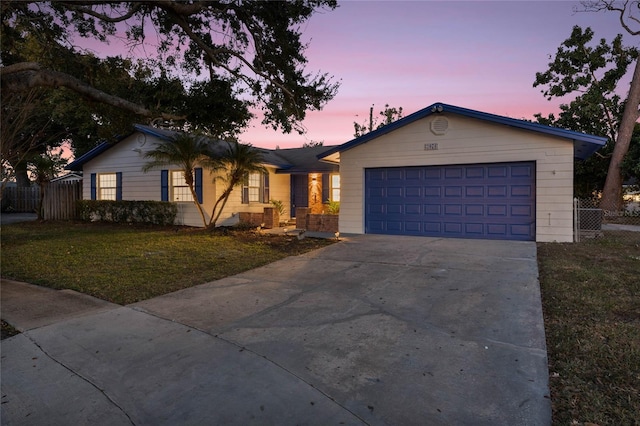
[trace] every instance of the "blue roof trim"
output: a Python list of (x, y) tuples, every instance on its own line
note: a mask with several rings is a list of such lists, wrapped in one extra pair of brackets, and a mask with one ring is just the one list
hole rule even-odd
[(504, 125), (572, 140), (574, 144), (574, 154), (577, 158), (585, 159), (606, 144), (607, 138), (549, 126), (537, 123), (530, 122), (459, 107), (442, 103), (435, 103), (427, 107), (381, 128), (354, 139), (318, 155), (319, 160), (333, 154), (348, 150), (418, 120), (434, 114), (445, 113), (451, 113)]
[(138, 124), (134, 124), (134, 128), (139, 131), (158, 138), (164, 140), (170, 140), (174, 137), (180, 133), (175, 131), (170, 130), (160, 129), (152, 127), (145, 125)]
[(145, 125), (135, 124), (134, 127), (135, 130), (124, 136), (117, 137), (114, 142), (104, 142), (94, 148), (81, 156), (65, 167), (65, 169), (73, 171), (82, 171), (82, 168), (85, 163), (93, 159), (117, 144), (117, 143), (130, 136), (137, 131), (165, 140), (170, 140), (175, 132), (158, 129)]
[(113, 143), (108, 142), (104, 142), (89, 151), (81, 156), (65, 167), (66, 170), (77, 171), (82, 171), (85, 163), (96, 157), (115, 145), (120, 139)]

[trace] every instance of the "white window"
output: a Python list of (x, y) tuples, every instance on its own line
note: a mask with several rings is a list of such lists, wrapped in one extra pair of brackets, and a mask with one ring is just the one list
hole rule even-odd
[(330, 177), (330, 197), (331, 201), (335, 202), (339, 202), (340, 200), (340, 175), (338, 174), (331, 174)]
[(184, 177), (184, 173), (181, 169), (177, 171), (171, 171), (171, 201), (178, 202), (193, 202), (193, 197), (191, 191), (186, 182)]
[(102, 200), (116, 200), (117, 188), (117, 182), (116, 173), (104, 173), (98, 175), (98, 195), (97, 199)]
[(248, 202), (261, 202), (261, 196), (263, 189), (262, 185), (263, 179), (263, 175), (260, 173), (250, 173), (248, 177)]

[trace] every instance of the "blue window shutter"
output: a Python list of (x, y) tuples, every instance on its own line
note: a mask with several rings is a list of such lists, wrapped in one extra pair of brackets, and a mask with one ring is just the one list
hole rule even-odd
[(203, 169), (201, 168), (195, 168), (195, 190), (199, 205), (203, 203)]
[(91, 186), (91, 200), (96, 200), (97, 198), (97, 177), (96, 173), (92, 173), (90, 178)]
[(244, 204), (249, 204), (249, 196), (248, 179), (248, 175), (249, 174), (245, 175), (243, 179), (242, 192), (242, 199), (241, 203)]
[(330, 175), (328, 174), (322, 174), (322, 203), (328, 203), (330, 200)]
[(122, 172), (117, 172), (116, 175), (116, 200), (118, 201), (122, 200)]
[(162, 170), (161, 173), (161, 201), (169, 201), (169, 193), (168, 174), (168, 170)]
[(269, 189), (269, 174), (270, 173), (266, 172), (263, 175), (263, 198), (262, 202), (265, 203), (269, 203), (270, 198)]

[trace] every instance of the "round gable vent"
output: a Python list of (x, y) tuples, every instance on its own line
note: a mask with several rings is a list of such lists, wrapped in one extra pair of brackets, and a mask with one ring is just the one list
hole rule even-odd
[(444, 135), (447, 131), (449, 127), (449, 123), (446, 117), (436, 117), (431, 121), (430, 126), (432, 132), (437, 135)]

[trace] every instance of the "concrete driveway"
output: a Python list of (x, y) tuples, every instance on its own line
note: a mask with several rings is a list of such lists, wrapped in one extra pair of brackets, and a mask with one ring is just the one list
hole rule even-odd
[(80, 296), (75, 308), (59, 309), (29, 324), (29, 296), (19, 295), (31, 292), (52, 301), (61, 293), (17, 283), (2, 282), (2, 317), (28, 332), (2, 341), (2, 424), (132, 424), (141, 425), (212, 424), (495, 425), (548, 425), (551, 421), (546, 353), (537, 270), (535, 243), (360, 235), (306, 255), (289, 258), (235, 276), (124, 307), (90, 301)]

